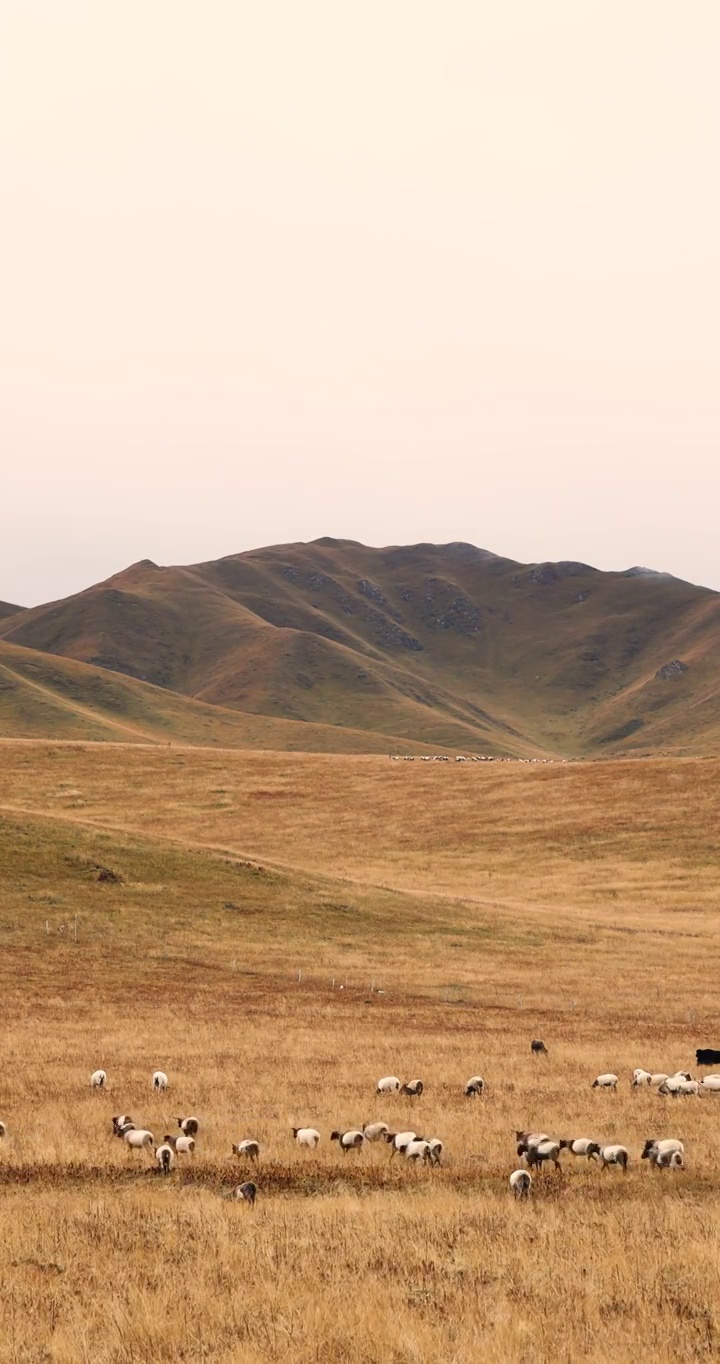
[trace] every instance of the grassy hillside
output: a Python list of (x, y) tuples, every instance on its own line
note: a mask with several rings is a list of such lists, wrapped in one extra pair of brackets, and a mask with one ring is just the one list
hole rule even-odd
[(160, 568), (146, 560), (77, 596), (5, 618), (0, 626), (4, 640), (119, 672), (212, 705), (272, 717), (344, 727), (415, 740), (421, 744), (514, 755), (718, 751), (720, 741), (720, 595), (644, 569), (609, 574), (575, 563), (522, 565), (464, 544), (373, 549), (348, 541), (322, 540), (308, 544), (277, 546), (187, 568)]
[[(632, 1348), (659, 1364), (712, 1359), (720, 1330), (720, 1284), (713, 1272), (720, 1202), (717, 1174), (718, 1095), (673, 1100), (629, 1085), (633, 1066), (693, 1070), (697, 1044), (720, 1045), (716, 982), (720, 961), (717, 760), (528, 765), (399, 765), (380, 758), (220, 752), (152, 746), (5, 741), (0, 760), (0, 982), (3, 1024), (0, 1232), (5, 1290), (0, 1305), (0, 1359), (64, 1364), (211, 1359), (236, 1364), (418, 1364), (584, 1361), (623, 1364)], [(507, 1178), (518, 1163), (513, 1133), (524, 1127), (626, 1144), (631, 1156), (627, 1175), (562, 1154), (562, 1174), (536, 1172), (529, 1202), (514, 1203)], [(345, 1158), (329, 1132), (376, 1120), (438, 1136), (445, 1143), (441, 1167), (414, 1167), (379, 1144)], [(122, 1110), (161, 1140), (189, 1112), (201, 1121), (195, 1156), (161, 1178), (150, 1155), (129, 1152), (110, 1135), (110, 1116)], [(685, 1169), (653, 1173), (639, 1156), (648, 1135), (679, 1136), (685, 1145)], [(376, 1080), (385, 1073), (424, 1078), (422, 1098), (376, 1095)], [(290, 1126), (316, 1125), (322, 1140), (313, 1154), (295, 1147)], [(261, 1143), (257, 1166), (233, 1159), (230, 1145), (250, 1135)], [(231, 1197), (236, 1184), (250, 1177), (260, 1190), (253, 1211)], [(616, 1094), (590, 1088), (593, 1076), (611, 1069), (621, 1076)], [(168, 1094), (152, 1094), (149, 1075), (159, 1065), (170, 1074)], [(486, 1081), (483, 1099), (464, 1098), (464, 1081), (480, 1072)], [(107, 1090), (91, 1092), (88, 1074), (98, 1065), (108, 1070)], [(550, 1055), (538, 1061), (529, 1053), (532, 1036), (544, 1038)]]
[[(47, 738), (164, 744), (178, 744), (249, 749), (258, 748), (292, 751), (351, 752), (387, 752), (388, 740), (382, 736), (349, 729), (336, 730), (328, 725), (299, 723), (212, 706), (109, 671), (0, 641), (0, 737)], [(396, 751), (412, 753), (420, 750), (418, 745), (398, 739), (391, 744)]]

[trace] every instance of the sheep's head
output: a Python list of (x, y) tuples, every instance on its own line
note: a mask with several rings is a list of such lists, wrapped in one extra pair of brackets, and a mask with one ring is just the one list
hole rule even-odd
[(330, 1135), (330, 1140), (340, 1140), (341, 1134), (338, 1130), (333, 1130)]
[(595, 1142), (589, 1142), (587, 1149), (587, 1156), (599, 1156), (601, 1151), (600, 1144)]

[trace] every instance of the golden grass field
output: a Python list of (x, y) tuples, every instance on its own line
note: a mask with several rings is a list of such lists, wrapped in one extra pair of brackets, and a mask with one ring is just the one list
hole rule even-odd
[[(628, 1087), (633, 1067), (694, 1070), (694, 1047), (720, 1044), (718, 894), (720, 890), (719, 761), (659, 760), (537, 766), (392, 763), (384, 758), (14, 741), (0, 743), (0, 968), (3, 1014), (0, 1114), (9, 1131), (0, 1148), (0, 1361), (106, 1364), (150, 1361), (437, 1364), (711, 1359), (720, 1352), (720, 1160), (717, 1150), (720, 1095), (674, 1101)], [(508, 1193), (516, 1126), (624, 1141), (632, 1156), (627, 1177), (566, 1159), (566, 1175), (538, 1175), (528, 1205), (516, 1205)], [(165, 1180), (110, 1136), (110, 1116), (123, 1110), (161, 1137), (188, 1111), (203, 1122), (195, 1160)], [(327, 1139), (331, 1129), (376, 1118), (444, 1139), (444, 1167), (414, 1170), (377, 1147), (345, 1157)], [(638, 1158), (645, 1136), (680, 1136), (686, 1145), (687, 1170), (655, 1174)], [(419, 1100), (374, 1095), (382, 1074), (421, 1075), (427, 1090)], [(230, 1158), (231, 1144), (250, 1135), (263, 1144), (256, 1173)], [(324, 1136), (316, 1156), (293, 1147), (292, 1125), (315, 1124)], [(254, 1211), (223, 1196), (248, 1176), (260, 1185)], [(617, 1095), (591, 1090), (592, 1077), (610, 1068), (621, 1076)], [(488, 1083), (483, 1100), (466, 1101), (462, 1085), (475, 1072)], [(87, 1080), (97, 1065), (108, 1070), (109, 1093), (92, 1094)], [(168, 1094), (153, 1096), (149, 1075), (159, 1065), (170, 1074)], [(532, 1036), (544, 1037), (551, 1055), (536, 1062), (529, 1053)], [(117, 882), (98, 882), (99, 866), (115, 872)]]

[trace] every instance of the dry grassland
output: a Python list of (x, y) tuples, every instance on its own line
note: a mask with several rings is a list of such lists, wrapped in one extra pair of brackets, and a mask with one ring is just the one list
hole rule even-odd
[[(633, 762), (547, 767), (395, 764), (375, 759), (12, 743), (0, 745), (0, 970), (3, 1010), (0, 1116), (9, 1129), (0, 1149), (0, 1361), (63, 1364), (198, 1360), (421, 1364), (710, 1359), (720, 1350), (720, 1175), (716, 1151), (720, 1096), (674, 1102), (628, 1088), (633, 1066), (693, 1069), (696, 1044), (720, 1045), (717, 762)], [(633, 1161), (627, 1177), (568, 1162), (566, 1176), (539, 1176), (529, 1205), (516, 1206), (506, 1192), (516, 1126), (625, 1141)], [(161, 1138), (180, 1113), (195, 1112), (204, 1124), (195, 1161), (164, 1180), (110, 1137), (109, 1117), (126, 1110)], [(411, 1169), (378, 1148), (344, 1158), (327, 1139), (330, 1129), (378, 1118), (443, 1138), (447, 1157), (441, 1170)], [(655, 1175), (636, 1158), (648, 1136), (678, 1135), (686, 1142), (687, 1171)], [(423, 1076), (427, 1090), (420, 1100), (375, 1097), (375, 1080), (386, 1073)], [(264, 1149), (256, 1175), (230, 1159), (231, 1142), (255, 1135)], [(288, 1129), (299, 1122), (317, 1125), (325, 1138), (316, 1156), (295, 1150)], [(256, 1177), (260, 1190), (254, 1212), (225, 1197), (241, 1177)], [(590, 1090), (592, 1076), (609, 1068), (622, 1075), (617, 1095)], [(476, 1071), (488, 1082), (484, 1100), (465, 1101), (461, 1085)], [(87, 1077), (97, 1065), (108, 1070), (110, 1093), (91, 1095)], [(152, 1095), (149, 1074), (160, 1065), (171, 1075), (167, 1096)], [(535, 1063), (528, 1052), (532, 1035), (545, 1037), (551, 1056)], [(99, 866), (117, 873), (117, 882), (98, 882)]]

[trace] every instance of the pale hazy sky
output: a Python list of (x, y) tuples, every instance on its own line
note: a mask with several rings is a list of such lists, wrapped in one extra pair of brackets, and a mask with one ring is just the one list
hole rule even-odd
[(334, 534), (375, 544), (463, 539), (523, 560), (576, 557), (610, 569), (642, 563), (720, 588), (720, 79), (719, 0), (244, 0), (0, 0), (0, 498), (0, 598), (29, 604), (79, 589), (139, 558), (188, 563), (264, 544)]

